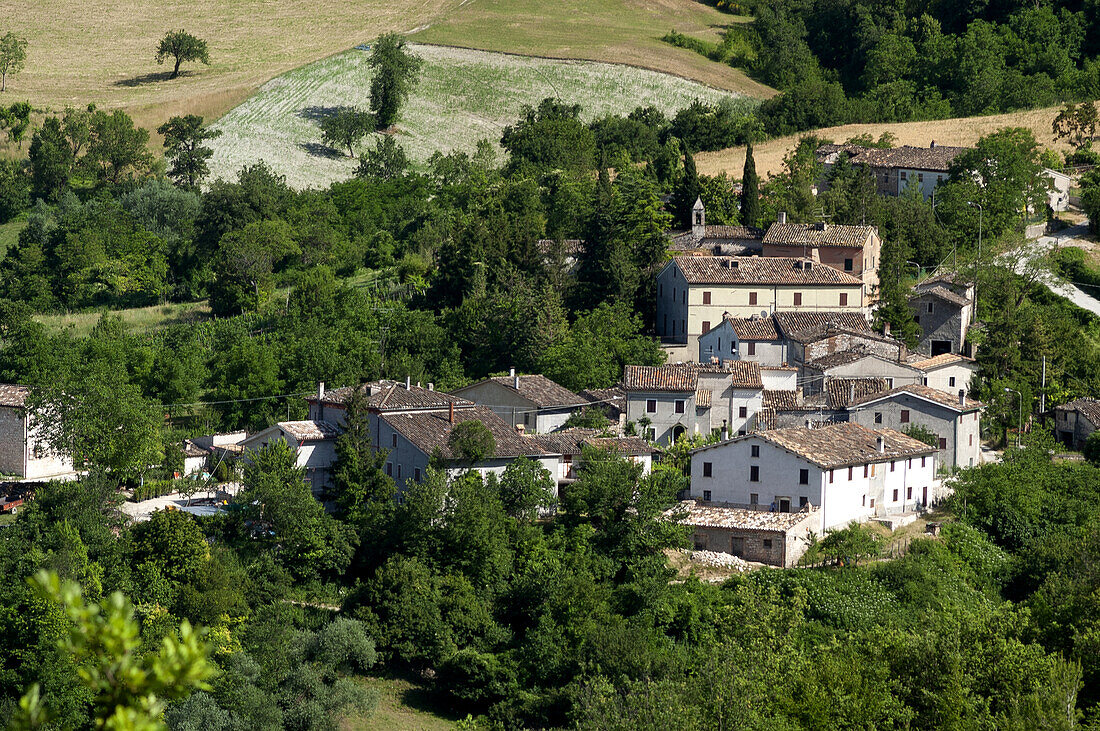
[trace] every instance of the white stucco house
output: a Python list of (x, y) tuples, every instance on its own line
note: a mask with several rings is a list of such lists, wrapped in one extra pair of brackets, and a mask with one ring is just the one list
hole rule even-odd
[(508, 376), (491, 377), (454, 391), (454, 395), (491, 409), (495, 414), (514, 427), (523, 427), (527, 432), (544, 434), (562, 428), (572, 413), (588, 405), (590, 401), (540, 374), (518, 375), (513, 367)]
[(280, 440), (285, 441), (297, 454), (296, 466), (305, 469), (307, 481), (315, 495), (321, 493), (331, 484), (331, 471), (336, 459), (335, 442), (340, 430), (335, 424), (325, 421), (305, 420), (299, 421), (280, 422), (249, 437), (240, 443), (246, 460), (249, 452), (261, 449), (271, 443)]
[(71, 459), (65, 455), (58, 454), (40, 437), (32, 416), (27, 409), (27, 400), (30, 395), (30, 388), (22, 385), (0, 384), (0, 474), (20, 479), (37, 480), (71, 477), (75, 474)]
[(820, 520), (818, 530), (822, 531), (881, 516), (913, 511), (931, 500), (936, 472), (935, 448), (891, 429), (874, 430), (856, 423), (839, 423), (817, 428), (788, 428), (750, 434), (699, 448), (691, 452), (691, 496), (697, 500), (741, 509), (792, 512), (815, 507)]
[(978, 369), (976, 362), (971, 358), (955, 353), (944, 353), (933, 357), (910, 361), (909, 365), (920, 370), (924, 373), (923, 385), (954, 395), (961, 389), (968, 392), (971, 380)]

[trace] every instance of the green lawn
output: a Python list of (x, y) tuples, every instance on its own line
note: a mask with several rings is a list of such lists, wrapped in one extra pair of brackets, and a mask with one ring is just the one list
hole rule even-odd
[[(134, 308), (115, 311), (132, 330), (140, 332), (148, 332), (174, 323), (199, 321), (207, 319), (210, 313), (208, 304), (204, 301), (194, 303), (172, 303), (140, 308)], [(103, 313), (98, 311), (58, 315), (40, 315), (35, 318), (52, 329), (69, 329), (75, 337), (85, 337), (91, 332)]]
[(365, 731), (379, 729), (390, 731), (441, 731), (453, 729), (457, 719), (447, 717), (431, 703), (431, 699), (423, 688), (406, 680), (382, 678), (364, 678), (359, 681), (378, 694), (378, 704), (370, 714), (348, 716), (340, 722), (340, 731)]
[[(426, 64), (399, 122), (398, 140), (414, 162), (423, 163), (436, 151), (473, 150), (480, 138), (498, 142), (505, 127), (515, 122), (525, 105), (534, 105), (549, 95), (582, 105), (586, 119), (611, 113), (626, 113), (640, 105), (655, 105), (670, 114), (699, 98), (714, 103), (731, 94), (677, 76), (618, 64), (542, 59), (463, 49), (420, 45), (411, 48)], [(367, 51), (351, 50), (292, 71), (267, 83), (251, 98), (222, 117), (215, 125), (224, 134), (212, 142), (215, 152), (210, 164), (212, 175), (231, 179), (242, 166), (264, 159), (296, 188), (325, 185), (352, 176), (358, 161), (321, 145), (319, 120), (338, 106), (368, 107), (370, 74)], [(757, 102), (746, 97), (736, 102), (752, 108)], [(364, 145), (374, 146), (370, 137)]]
[(4, 224), (0, 225), (0, 260), (2, 260), (4, 255), (9, 248), (17, 243), (21, 231), (26, 227), (27, 223), (25, 215), (23, 215)]

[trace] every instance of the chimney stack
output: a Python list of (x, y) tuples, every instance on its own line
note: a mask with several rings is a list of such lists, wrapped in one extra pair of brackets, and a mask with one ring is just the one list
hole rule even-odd
[(884, 437), (880, 434), (877, 438), (877, 450), (880, 454), (885, 452), (885, 441)]
[(523, 436), (525, 435), (525, 426), (522, 424), (516, 424), (515, 429), (518, 435)]
[(455, 416), (455, 408), (454, 403), (452, 400), (449, 405), (449, 422), (452, 426), (454, 424)]
[(514, 368), (513, 370), (513, 384), (514, 388), (518, 391), (520, 386), (520, 377), (514, 374)]
[(514, 366), (510, 368), (509, 372), (509, 376), (511, 377), (515, 377), (516, 375), (516, 371)]
[(787, 224), (787, 215), (785, 211), (779, 211), (778, 214), (778, 218), (777, 222), (781, 224)]
[(428, 390), (430, 391), (434, 391), (434, 382), (429, 382), (428, 385)]
[(325, 383), (322, 381), (318, 383), (317, 396), (318, 400), (322, 400), (324, 397), (326, 392), (325, 389)]
[(721, 432), (721, 440), (725, 441), (729, 439), (729, 433), (727, 420), (723, 420)]
[(410, 390), (411, 388), (411, 376), (407, 375), (406, 378), (405, 382), (405, 386), (406, 390)]

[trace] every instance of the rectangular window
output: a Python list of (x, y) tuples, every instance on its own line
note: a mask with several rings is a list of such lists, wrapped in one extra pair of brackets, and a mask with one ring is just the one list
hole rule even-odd
[(875, 498), (871, 498), (870, 501), (870, 508), (873, 509), (875, 508)]
[(934, 303), (932, 302), (928, 302), (927, 305), (926, 311), (930, 314), (934, 313)]
[(703, 462), (703, 477), (712, 477), (712, 462)]
[(656, 413), (657, 409), (657, 399), (648, 399), (646, 402), (646, 409), (647, 413)]
[(414, 468), (414, 481), (418, 483), (421, 481), (421, 473), (420, 468)]
[(900, 176), (901, 180), (906, 180), (907, 178), (907, 171), (901, 171)]
[(793, 295), (793, 302), (794, 306), (802, 306), (802, 293), (796, 291)]
[(850, 482), (853, 478), (853, 467), (849, 465), (848, 472), (848, 478), (847, 478)]
[(969, 446), (973, 446), (973, 434), (970, 434), (969, 437)]
[(530, 425), (531, 413), (529, 412), (525, 412), (524, 415), (524, 424), (529, 426)]
[(756, 355), (756, 342), (747, 342), (747, 355), (752, 356)]
[(881, 412), (875, 412), (874, 415), (874, 423), (877, 424), (882, 424), (883, 417)]
[(949, 386), (953, 388), (956, 384), (956, 378), (954, 377), (949, 377)]
[(710, 321), (703, 321), (702, 324), (702, 332), (704, 333), (708, 333), (711, 329), (710, 325)]
[(909, 410), (901, 410), (900, 415), (900, 423), (909, 423), (910, 419), (910, 414)]
[(799, 485), (805, 485), (809, 484), (809, 469), (799, 469)]
[(759, 505), (759, 497), (758, 493), (750, 493), (750, 505)]
[(759, 482), (759, 466), (754, 465), (750, 467), (750, 482)]
[(763, 548), (766, 549), (771, 549), (773, 545), (773, 543), (772, 539), (763, 539)]
[(839, 306), (844, 307), (848, 305), (848, 293), (839, 293)]
[(896, 463), (895, 461), (891, 461), (890, 464), (890, 471), (893, 472), (895, 471)]
[(923, 177), (924, 179), (923, 173), (918, 173), (918, 181), (919, 183), (923, 183)]
[(685, 413), (685, 400), (675, 400), (675, 413), (680, 414)]
[(893, 488), (892, 498), (894, 502), (897, 502), (899, 498), (899, 490), (895, 488), (894, 490)]
[(747, 407), (741, 406), (743, 407), (739, 407), (739, 418), (747, 418)]
[(829, 473), (829, 482), (831, 485), (834, 481), (835, 474), (835, 470), (830, 470)]
[(850, 272), (854, 270), (854, 260), (851, 258), (844, 258), (844, 271)]
[(759, 445), (751, 445), (751, 457), (756, 458), (760, 457), (760, 450)]
[(869, 476), (869, 465), (865, 464), (864, 466), (863, 473), (863, 477), (866, 478)]
[(682, 293), (681, 300), (682, 298), (682, 304), (686, 305), (687, 294), (687, 290), (685, 288)]
[(906, 498), (907, 500), (912, 499), (912, 488), (913, 487), (909, 486), (906, 491)]
[(864, 495), (862, 497), (862, 501), (861, 505), (866, 508), (867, 501), (867, 497), (868, 496)]
[(757, 305), (757, 292), (749, 292), (749, 306), (753, 306)]
[(921, 459), (921, 466), (922, 468), (926, 466), (926, 457), (922, 456)]
[(705, 305), (711, 305), (711, 291), (704, 291), (702, 294), (702, 303)]
[(391, 435), (391, 446), (393, 447), (397, 447), (397, 444), (398, 438), (396, 433)]
[(388, 462), (386, 464), (386, 475), (392, 477), (393, 475), (393, 464)]
[(402, 476), (402, 465), (398, 463), (397, 472), (397, 479), (401, 480)]
[(804, 496), (800, 496), (799, 500), (799, 504), (800, 508), (806, 507), (809, 503), (808, 497)]
[(659, 284), (658, 290), (659, 288), (658, 294), (660, 296), (658, 297), (663, 296), (663, 284)]
[(706, 503), (711, 501), (712, 494), (710, 490), (704, 490), (703, 493), (703, 499)]
[(947, 446), (947, 442), (946, 438), (939, 438), (939, 449), (944, 450), (946, 450)]

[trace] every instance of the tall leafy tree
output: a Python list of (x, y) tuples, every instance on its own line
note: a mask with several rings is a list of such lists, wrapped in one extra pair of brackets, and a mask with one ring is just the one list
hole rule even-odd
[(161, 40), (158, 45), (155, 57), (158, 64), (162, 64), (170, 58), (173, 62), (173, 69), (169, 78), (173, 79), (178, 77), (181, 64), (185, 62), (198, 61), (208, 66), (210, 62), (209, 53), (206, 41), (195, 36), (183, 30), (171, 30)]
[(370, 109), (375, 115), (376, 126), (380, 129), (388, 128), (396, 122), (401, 107), (405, 102), (417, 80), (424, 61), (408, 51), (406, 41), (396, 33), (387, 33), (377, 38), (372, 45), (369, 64), (373, 72), (370, 88)]
[(759, 224), (761, 217), (760, 190), (760, 184), (755, 165), (752, 142), (747, 143), (742, 179), (742, 188), (740, 200), (740, 219), (743, 224), (749, 226), (755, 226)]
[(167, 173), (168, 177), (182, 187), (192, 190), (196, 190), (201, 181), (209, 174), (208, 160), (213, 156), (213, 150), (202, 144), (220, 136), (223, 132), (203, 127), (203, 117), (197, 115), (174, 116), (156, 130), (164, 137), (163, 144), (166, 156), (172, 163)]
[(29, 158), (31, 173), (31, 198), (53, 201), (58, 199), (67, 186), (74, 159), (72, 151), (63, 131), (61, 121), (54, 117), (48, 117), (32, 138), (29, 153)]
[(7, 32), (0, 40), (0, 92), (6, 91), (6, 80), (8, 76), (18, 74), (24, 67), (26, 58), (27, 40), (17, 36), (12, 32)]
[(87, 169), (93, 171), (98, 178), (109, 183), (117, 183), (128, 177), (141, 177), (152, 167), (153, 157), (147, 148), (149, 137), (148, 130), (135, 126), (132, 118), (119, 109), (109, 114), (100, 110), (92, 114), (90, 120), (90, 136), (86, 154), (82, 162)]

